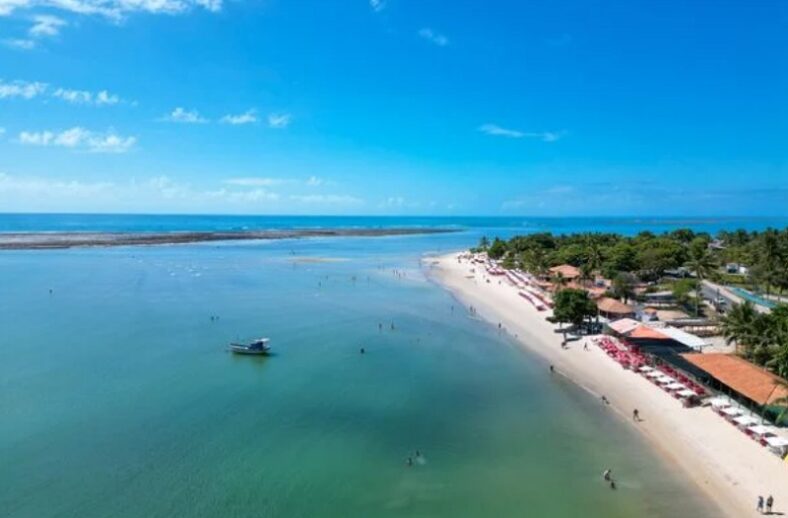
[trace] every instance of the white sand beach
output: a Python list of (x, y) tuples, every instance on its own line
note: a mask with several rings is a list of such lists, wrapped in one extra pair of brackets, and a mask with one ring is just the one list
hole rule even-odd
[[(557, 375), (566, 376), (585, 389), (599, 396), (604, 395), (610, 402), (608, 408), (624, 421), (641, 432), (669, 462), (681, 469), (730, 517), (757, 515), (755, 508), (757, 496), (773, 495), (775, 500), (774, 513), (788, 512), (788, 464), (714, 413), (709, 407), (683, 408), (679, 402), (636, 373), (624, 369), (597, 347), (590, 345), (588, 351), (583, 350), (583, 341), (571, 342), (568, 349), (561, 349), (561, 334), (555, 332), (556, 326), (545, 320), (551, 311), (539, 312), (518, 294), (518, 290), (504, 279), (487, 275), (483, 267), (471, 265), (468, 261), (458, 262), (457, 253), (424, 259), (430, 277), (452, 292), (466, 306), (473, 305), (478, 315), (496, 325), (500, 323), (523, 347), (540, 355), (553, 365)], [(639, 411), (643, 421), (637, 423), (632, 420), (632, 412), (636, 407)]]

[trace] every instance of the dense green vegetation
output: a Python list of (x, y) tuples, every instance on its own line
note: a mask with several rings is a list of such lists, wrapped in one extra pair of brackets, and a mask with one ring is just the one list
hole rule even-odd
[[(733, 231), (721, 231), (715, 236), (686, 229), (677, 230), (659, 235), (646, 231), (632, 237), (603, 233), (588, 233), (565, 235), (554, 235), (550, 233), (538, 233), (513, 237), (507, 241), (496, 238), (491, 242), (485, 237), (479, 245), (494, 259), (503, 259), (504, 266), (522, 268), (537, 274), (544, 274), (550, 266), (569, 264), (579, 267), (584, 277), (590, 278), (595, 271), (610, 279), (616, 279), (621, 273), (632, 274), (645, 281), (656, 281), (667, 271), (683, 267), (699, 279), (720, 280), (724, 274), (719, 267), (729, 263), (743, 264), (749, 268), (748, 280), (752, 285), (762, 287), (767, 293), (773, 290), (782, 291), (788, 289), (788, 228), (781, 230), (769, 229), (761, 232)], [(626, 292), (628, 278), (617, 283), (623, 296)]]
[[(781, 293), (788, 288), (788, 228), (781, 230), (769, 229), (761, 232), (721, 231), (715, 236), (684, 229), (658, 235), (646, 231), (632, 237), (613, 234), (592, 233), (565, 235), (539, 233), (514, 237), (508, 241), (484, 239), (479, 245), (494, 259), (501, 259), (504, 267), (519, 267), (538, 275), (546, 275), (550, 267), (561, 264), (570, 264), (580, 269), (582, 280), (592, 279), (596, 272), (612, 280), (611, 294), (625, 301), (634, 297), (634, 287), (640, 281), (659, 282), (668, 270), (686, 273), (687, 277), (660, 284), (659, 289), (670, 288), (678, 304), (698, 310), (701, 299), (695, 294), (699, 280), (708, 279), (723, 282), (734, 280), (760, 288), (767, 293), (774, 291)], [(741, 355), (783, 377), (788, 377), (788, 306), (780, 305), (769, 313), (758, 313), (750, 302), (732, 307), (721, 321), (722, 332), (729, 343), (736, 343)], [(582, 289), (562, 289), (555, 296), (554, 321), (580, 326), (588, 321), (597, 311)], [(748, 266), (747, 276), (727, 274), (723, 268), (728, 262)]]
[(784, 305), (778, 306), (769, 313), (758, 313), (755, 308), (750, 302), (734, 306), (722, 320), (721, 327), (724, 336), (729, 343), (736, 342), (739, 353), (753, 362), (766, 367), (783, 377), (788, 377), (788, 306)]
[(579, 328), (589, 320), (597, 315), (597, 309), (596, 305), (588, 296), (584, 290), (568, 288), (558, 291), (554, 298), (554, 304), (552, 320), (561, 323), (570, 323)]

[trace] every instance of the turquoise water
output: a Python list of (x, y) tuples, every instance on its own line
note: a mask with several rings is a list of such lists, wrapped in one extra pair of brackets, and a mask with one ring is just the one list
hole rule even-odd
[[(665, 466), (628, 427), (609, 417), (594, 398), (549, 375), (542, 361), (522, 351), (496, 329), (469, 316), (446, 292), (426, 280), (417, 261), (423, 251), (457, 246), (461, 235), (420, 237), (320, 239), (263, 243), (7, 252), (0, 255), (0, 412), (0, 509), (9, 517), (452, 516), (714, 516), (714, 510), (693, 491), (691, 484)], [(270, 335), (276, 354), (268, 359), (235, 357), (224, 351), (229, 340)], [(600, 481), (603, 468), (612, 467), (620, 487), (613, 492)], [(424, 463), (408, 468), (404, 460), (419, 448)], [(303, 257), (336, 259), (332, 262), (303, 262)]]
[(754, 294), (744, 289), (737, 287), (728, 288), (739, 296), (749, 301), (762, 306), (769, 308), (774, 308), (777, 304), (764, 298)]

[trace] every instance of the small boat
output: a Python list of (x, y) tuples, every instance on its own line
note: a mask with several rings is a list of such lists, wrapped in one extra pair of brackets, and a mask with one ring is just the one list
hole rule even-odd
[(268, 354), (270, 350), (269, 339), (267, 338), (260, 338), (247, 343), (230, 343), (229, 349), (232, 353), (250, 355), (264, 355)]

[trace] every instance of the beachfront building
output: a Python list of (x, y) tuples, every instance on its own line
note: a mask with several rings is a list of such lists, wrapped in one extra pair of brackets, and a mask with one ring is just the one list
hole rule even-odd
[(646, 304), (653, 307), (658, 307), (671, 306), (675, 304), (675, 298), (673, 292), (669, 290), (653, 292), (650, 293), (646, 292), (642, 295)]
[(560, 277), (567, 281), (572, 281), (576, 280), (580, 278), (581, 274), (580, 270), (576, 267), (568, 264), (563, 264), (549, 268), (549, 272), (551, 277)]
[(709, 386), (716, 389), (760, 414), (769, 416), (772, 420), (779, 414), (788, 403), (788, 381), (738, 356), (730, 354), (714, 353), (699, 354), (694, 352), (680, 355), (694, 368), (691, 373)]
[(596, 303), (600, 316), (612, 321), (624, 318), (630, 318), (635, 316), (635, 308), (610, 297), (602, 297), (596, 300)]
[(709, 344), (707, 340), (672, 326), (659, 323), (644, 323), (631, 318), (622, 318), (607, 325), (610, 333), (640, 349), (663, 358), (680, 353), (701, 351)]

